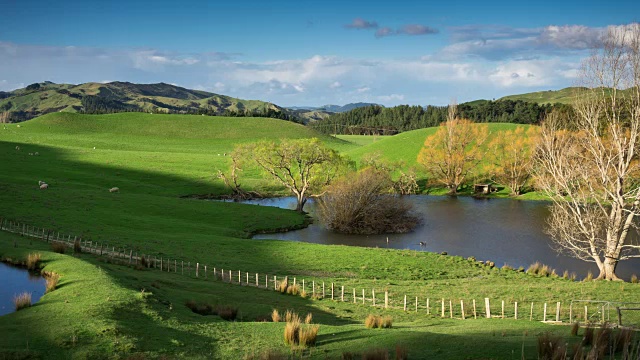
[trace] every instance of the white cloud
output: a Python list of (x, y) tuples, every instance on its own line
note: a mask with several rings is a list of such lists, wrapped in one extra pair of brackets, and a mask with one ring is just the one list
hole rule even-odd
[(401, 94), (392, 94), (388, 95), (383, 95), (377, 96), (377, 100), (384, 103), (391, 103), (389, 102), (395, 103), (400, 102), (404, 100), (405, 96)]
[(328, 86), (332, 89), (334, 89), (341, 88), (342, 86), (342, 85), (339, 81), (335, 81)]
[(559, 60), (530, 60), (528, 61), (510, 61), (499, 64), (488, 77), (491, 82), (502, 87), (511, 87), (515, 86), (524, 87), (533, 87), (552, 86), (563, 82), (567, 83), (571, 83), (574, 79), (578, 69), (573, 69)]
[(358, 88), (357, 87), (356, 92), (361, 93), (365, 93), (370, 91), (372, 89), (369, 87), (365, 86), (363, 87)]

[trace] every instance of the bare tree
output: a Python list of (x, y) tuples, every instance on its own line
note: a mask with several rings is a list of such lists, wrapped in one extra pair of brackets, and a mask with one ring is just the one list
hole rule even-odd
[(634, 220), (640, 213), (640, 184), (637, 179), (640, 169), (638, 155), (640, 135), (640, 25), (633, 24), (619, 27), (611, 27), (603, 38), (603, 46), (583, 64), (581, 77), (584, 87), (577, 93), (574, 105), (575, 117), (571, 119), (561, 119), (556, 113), (552, 113), (543, 124), (536, 160), (537, 166), (537, 185), (553, 200), (548, 230), (559, 250), (582, 260), (596, 263), (600, 272), (598, 279), (618, 280), (615, 270), (619, 261), (639, 256), (640, 246), (632, 243), (628, 235), (634, 226)]
[(10, 121), (10, 113), (5, 111), (6, 112), (0, 112), (0, 123), (9, 123)]
[(427, 137), (418, 156), (418, 162), (425, 166), (429, 174), (447, 187), (450, 195), (455, 195), (458, 189), (470, 173), (476, 169), (482, 160), (482, 145), (488, 137), (488, 126), (484, 124), (475, 124), (469, 120), (457, 118), (455, 101), (449, 107), (447, 121), (441, 124), (434, 134)]

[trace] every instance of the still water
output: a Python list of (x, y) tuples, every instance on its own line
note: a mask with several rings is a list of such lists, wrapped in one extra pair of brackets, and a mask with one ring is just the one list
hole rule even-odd
[(31, 273), (25, 269), (14, 267), (0, 262), (0, 279), (2, 279), (0, 287), (0, 316), (10, 313), (15, 311), (13, 300), (14, 296), (22, 293), (27, 292), (32, 294), (32, 304), (36, 303), (45, 293), (45, 286), (46, 282), (44, 278), (39, 275)]
[[(410, 196), (406, 199), (413, 203), (415, 211), (422, 219), (423, 223), (411, 233), (382, 235), (349, 235), (333, 233), (317, 223), (304, 229), (281, 233), (256, 235), (253, 239), (276, 239), (324, 244), (332, 244), (356, 246), (420, 250), (425, 251), (440, 252), (467, 257), (473, 256), (479, 260), (492, 260), (499, 266), (506, 264), (515, 267), (526, 267), (537, 261), (552, 267), (560, 274), (565, 270), (576, 273), (579, 278), (585, 277), (589, 269), (597, 277), (598, 271), (596, 266), (567, 256), (559, 255), (551, 247), (552, 243), (550, 238), (544, 231), (548, 214), (548, 203), (537, 201), (522, 201), (506, 199), (476, 199), (468, 197), (424, 196)], [(634, 273), (640, 275), (640, 259), (633, 259), (620, 262), (616, 273), (627, 280)], [(295, 209), (295, 198), (275, 198), (247, 201), (247, 203)], [(314, 205), (311, 199), (304, 208), (313, 215)]]

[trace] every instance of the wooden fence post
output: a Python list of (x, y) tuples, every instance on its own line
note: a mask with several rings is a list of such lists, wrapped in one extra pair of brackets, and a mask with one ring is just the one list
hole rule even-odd
[(587, 305), (585, 305), (584, 308), (584, 319), (585, 325), (588, 321), (588, 312)]
[(353, 302), (355, 305), (356, 301), (356, 290), (357, 289), (353, 288)]
[(533, 315), (533, 310), (534, 304), (532, 301), (531, 305), (530, 316), (530, 321), (532, 321)]
[(372, 306), (376, 307), (375, 306), (376, 304), (375, 289), (372, 289)]
[(472, 301), (473, 305), (473, 311), (474, 319), (477, 319), (476, 303), (475, 299), (474, 298)]
[(403, 311), (407, 312), (406, 311), (406, 309), (407, 297), (405, 293), (404, 298), (404, 302)]
[(238, 270), (238, 284), (241, 284), (241, 272), (242, 271)]
[(415, 312), (419, 311), (418, 310), (418, 297), (416, 297), (415, 304)]
[(249, 272), (246, 272), (246, 285), (249, 285)]
[(465, 320), (464, 304), (463, 300), (461, 298), (460, 302), (461, 308), (462, 319)]
[(449, 306), (450, 318), (453, 319), (453, 312), (452, 301), (450, 298), (449, 302)]
[(445, 307), (444, 298), (442, 298), (441, 305), (441, 317), (444, 318), (445, 316)]
[(385, 309), (389, 308), (388, 307), (388, 292), (389, 291), (385, 290)]
[(315, 295), (315, 280), (312, 280), (312, 297), (316, 296)]
[(543, 311), (543, 322), (546, 322), (547, 307), (547, 303), (545, 301)]
[(502, 301), (502, 306), (501, 310), (502, 309), (501, 313), (502, 315), (502, 319), (506, 318), (505, 317), (505, 313), (504, 308), (505, 310), (505, 303), (503, 299)]
[(560, 320), (560, 310), (561, 302), (557, 302), (556, 313), (556, 322), (559, 322)]
[(428, 297), (427, 299), (426, 305), (427, 309), (427, 315), (431, 314), (430, 313), (430, 300)]
[(344, 286), (345, 285), (341, 286), (341, 301), (344, 302)]
[(486, 318), (491, 318), (490, 307), (490, 303), (489, 298), (485, 298), (485, 304), (486, 314)]
[(325, 284), (323, 280), (322, 285), (322, 297), (324, 300), (325, 296)]
[(569, 321), (570, 323), (573, 322), (572, 309), (572, 301), (570, 304), (570, 308)]
[(331, 300), (334, 300), (334, 283), (331, 283)]
[(277, 276), (274, 276), (274, 289), (276, 290), (278, 289), (277, 282)]
[(259, 275), (257, 272), (255, 275), (255, 283), (256, 287), (259, 287)]
[(514, 319), (517, 320), (518, 318), (518, 304), (516, 301), (514, 304), (514, 314), (515, 312)]
[(362, 304), (365, 305), (365, 289), (362, 289)]

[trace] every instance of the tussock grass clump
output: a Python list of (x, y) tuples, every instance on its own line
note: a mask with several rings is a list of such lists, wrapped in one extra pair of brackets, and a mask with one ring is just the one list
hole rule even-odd
[(38, 269), (40, 264), (41, 258), (41, 254), (37, 253), (29, 253), (27, 257), (26, 265), (28, 269), (33, 271)]
[(582, 342), (581, 341), (582, 346), (590, 346), (593, 344), (594, 334), (594, 329), (592, 326), (592, 324), (588, 324), (584, 331)]
[(15, 308), (16, 312), (17, 311), (21, 310), (25, 308), (31, 307), (32, 303), (31, 293), (25, 292), (21, 293), (21, 294), (14, 296), (13, 301)]
[(370, 349), (372, 350), (368, 350), (363, 353), (361, 359), (364, 360), (389, 360), (389, 354), (387, 350), (385, 349)]
[(298, 314), (288, 310), (285, 315), (286, 323), (284, 333), (284, 339), (286, 344), (293, 346), (308, 347), (315, 346), (318, 332), (319, 330), (319, 325), (315, 325), (311, 324), (312, 316), (310, 312), (305, 318), (305, 324), (302, 323)]
[(51, 248), (53, 252), (61, 254), (64, 254), (66, 249), (66, 247), (64, 244), (56, 242), (55, 242), (51, 244)]
[(538, 359), (543, 360), (548, 360), (565, 359), (567, 351), (564, 340), (561, 337), (550, 334), (548, 331), (537, 337)]
[(615, 339), (614, 347), (616, 352), (621, 352), (624, 354), (628, 354), (632, 345), (633, 331), (628, 328), (621, 328), (617, 333)]
[(569, 279), (569, 274), (568, 270), (565, 270), (563, 273), (562, 278), (565, 279)]
[(274, 322), (279, 322), (281, 321), (281, 317), (277, 309), (273, 309), (272, 313), (271, 314), (271, 320)]
[(551, 268), (550, 266), (539, 263), (541, 262), (536, 261), (536, 262), (532, 264), (527, 268), (526, 273), (545, 277), (558, 277), (556, 270)]
[(390, 316), (384, 316), (384, 317), (376, 315), (369, 314), (365, 320), (365, 327), (368, 328), (391, 328), (392, 326), (392, 317)]
[(212, 305), (204, 303), (203, 304), (199, 304), (197, 303), (193, 300), (188, 300), (185, 304), (186, 308), (187, 307), (193, 312), (197, 314), (205, 316), (208, 315), (215, 315), (217, 314)]
[(149, 267), (148, 266), (148, 262), (145, 256), (143, 256), (145, 255), (141, 256), (140, 261), (140, 265), (145, 268)]
[(284, 339), (286, 344), (291, 345), (295, 345), (299, 344), (299, 337), (301, 325), (299, 321), (287, 321), (284, 332)]
[(573, 323), (571, 330), (571, 334), (572, 336), (576, 336), (578, 335), (579, 327), (580, 327), (579, 322), (577, 322), (577, 321)]
[(593, 273), (589, 270), (587, 274), (587, 277), (582, 281), (592, 281), (593, 279)]
[(636, 284), (639, 282), (638, 279), (637, 275), (636, 274), (632, 274), (631, 279), (630, 277), (630, 282)]
[(290, 295), (294, 295), (296, 296), (300, 294), (300, 288), (297, 284), (295, 285), (291, 285), (287, 286), (286, 293)]
[(215, 311), (219, 317), (220, 317), (224, 320), (228, 321), (232, 321), (236, 319), (238, 313), (238, 309), (234, 307), (230, 306), (216, 306)]
[(407, 360), (408, 358), (408, 351), (406, 347), (400, 345), (396, 345), (396, 355), (395, 359), (398, 360)]
[(306, 299), (309, 295), (304, 289), (300, 292), (300, 295), (301, 297)]
[(318, 332), (319, 330), (319, 325), (310, 325), (308, 326), (301, 326), (299, 332), (299, 345), (305, 347), (315, 346)]
[(50, 273), (45, 276), (46, 284), (46, 294), (55, 290), (58, 284), (59, 280), (59, 275), (55, 273)]
[(78, 239), (74, 241), (73, 248), (74, 253), (78, 254), (82, 252), (82, 248), (81, 243), (79, 239)]
[(501, 270), (516, 270), (513, 267), (505, 263), (501, 268)]
[(365, 320), (365, 327), (368, 328), (378, 328), (381, 320), (380, 316), (369, 314)]
[(288, 277), (284, 277), (286, 278), (281, 282), (278, 285), (278, 291), (281, 293), (287, 293), (288, 287), (289, 289), (289, 284)]

